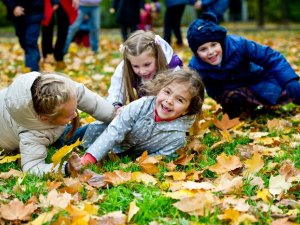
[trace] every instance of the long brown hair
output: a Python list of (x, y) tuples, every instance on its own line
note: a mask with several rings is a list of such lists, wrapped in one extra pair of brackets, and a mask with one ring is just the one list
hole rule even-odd
[(126, 103), (132, 102), (133, 100), (137, 99), (136, 93), (134, 91), (134, 84), (137, 80), (137, 76), (134, 72), (131, 65), (130, 61), (128, 60), (128, 56), (138, 56), (147, 50), (156, 60), (156, 67), (157, 71), (155, 72), (160, 72), (168, 69), (168, 65), (167, 60), (161, 47), (159, 44), (155, 42), (155, 35), (152, 31), (148, 31), (138, 30), (130, 35), (123, 45), (123, 53), (124, 67), (122, 79), (122, 86), (124, 83), (124, 99), (126, 99)]

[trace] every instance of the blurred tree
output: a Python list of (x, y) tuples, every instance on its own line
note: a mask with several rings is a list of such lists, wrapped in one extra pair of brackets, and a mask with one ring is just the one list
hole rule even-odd
[(258, 27), (259, 28), (263, 28), (264, 24), (264, 0), (258, 0), (258, 25), (257, 23)]

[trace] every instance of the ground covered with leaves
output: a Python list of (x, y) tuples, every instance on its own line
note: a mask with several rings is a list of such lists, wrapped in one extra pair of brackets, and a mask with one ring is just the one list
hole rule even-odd
[[(290, 103), (269, 113), (259, 109), (254, 117), (245, 115), (241, 118), (230, 119), (221, 113), (220, 108), (213, 100), (206, 97), (202, 114), (191, 129), (187, 147), (178, 150), (178, 158), (149, 157), (146, 152), (138, 158), (127, 156), (121, 157), (111, 154), (98, 165), (89, 166), (81, 173), (69, 178), (64, 177), (60, 174), (48, 173), (41, 178), (20, 172), (17, 155), (10, 156), (0, 155), (0, 224), (29, 224), (33, 225), (50, 224), (149, 224), (153, 225), (162, 224), (264, 224), (281, 225), (300, 224), (300, 107)], [(119, 46), (121, 42), (118, 32), (111, 36), (108, 31), (102, 31), (100, 52), (95, 56), (86, 48), (72, 45), (69, 53), (66, 57), (66, 68), (60, 68), (51, 62), (41, 64), (44, 71), (58, 70), (64, 73), (102, 95), (106, 95), (112, 73), (120, 60)], [(237, 33), (269, 46), (282, 52), (296, 71), (300, 75), (300, 31), (286, 31), (268, 32), (257, 31)], [(17, 74), (27, 72), (23, 65), (23, 53), (15, 38), (0, 38), (0, 68), (1, 88), (6, 87)], [(76, 147), (77, 143), (73, 146), (66, 146), (61, 150), (49, 148), (48, 162), (60, 163), (62, 156), (73, 151), (83, 155), (84, 150)], [(192, 54), (188, 47), (174, 47), (186, 66)], [(82, 124), (94, 120), (81, 112)]]

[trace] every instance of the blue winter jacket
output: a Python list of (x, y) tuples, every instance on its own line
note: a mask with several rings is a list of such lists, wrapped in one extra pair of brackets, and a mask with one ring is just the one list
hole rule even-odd
[(165, 3), (166, 7), (169, 7), (177, 5), (186, 4), (191, 4), (191, 5), (195, 3), (195, 0), (165, 0)]
[(204, 62), (198, 57), (194, 55), (189, 63), (189, 67), (196, 69), (202, 78), (206, 88), (207, 94), (211, 97), (220, 102), (223, 93), (228, 90), (232, 90), (239, 87), (248, 87), (258, 96), (271, 105), (275, 105), (287, 82), (293, 79), (298, 79), (298, 76), (286, 60), (283, 55), (267, 46), (261, 45), (253, 41), (248, 40), (242, 37), (233, 35), (227, 35), (225, 42), (225, 48), (223, 45), (223, 56), (221, 66), (214, 66)]

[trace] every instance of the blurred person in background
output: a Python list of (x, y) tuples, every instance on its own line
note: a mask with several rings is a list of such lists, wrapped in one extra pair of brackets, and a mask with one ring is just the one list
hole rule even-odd
[(39, 71), (40, 51), (39, 53), (38, 40), (39, 36), (41, 27), (41, 22), (44, 17), (44, 0), (3, 0), (3, 1), (7, 8), (8, 16), (12, 21), (15, 29), (15, 32), (18, 38), (20, 44), (25, 53), (25, 66), (31, 71)]
[(164, 21), (164, 38), (170, 45), (171, 43), (171, 39), (172, 33), (173, 31), (176, 38), (176, 44), (180, 46), (184, 44), (183, 43), (181, 31), (181, 21), (184, 11), (186, 5), (189, 4), (193, 5), (195, 2), (195, 0), (165, 0), (166, 12), (165, 10)]
[(138, 26), (140, 19), (140, 13), (144, 13), (144, 0), (113, 0), (112, 5), (110, 9), (110, 13), (115, 13), (115, 18), (117, 23), (120, 25), (121, 33), (124, 42), (126, 40), (130, 33), (132, 33), (137, 30), (138, 30)]

